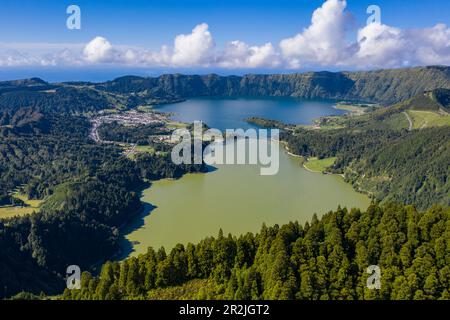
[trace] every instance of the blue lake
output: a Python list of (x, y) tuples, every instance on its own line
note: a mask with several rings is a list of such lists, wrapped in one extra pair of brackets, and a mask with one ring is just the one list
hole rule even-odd
[(276, 120), (291, 124), (310, 124), (313, 120), (323, 116), (344, 114), (345, 111), (333, 108), (336, 102), (323, 100), (308, 100), (285, 97), (255, 98), (195, 98), (179, 103), (158, 106), (157, 110), (174, 113), (173, 119), (179, 121), (192, 123), (193, 121), (200, 120), (207, 124), (208, 126), (222, 130), (227, 129), (241, 128), (245, 129), (253, 126), (243, 121), (247, 118), (252, 117), (259, 117)]

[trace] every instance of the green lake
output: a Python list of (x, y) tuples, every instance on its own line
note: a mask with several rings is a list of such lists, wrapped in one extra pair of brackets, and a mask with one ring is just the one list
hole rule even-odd
[(261, 176), (258, 165), (216, 165), (217, 169), (205, 174), (188, 174), (177, 180), (163, 180), (152, 183), (151, 187), (143, 191), (142, 199), (146, 204), (146, 210), (126, 228), (122, 242), (123, 253), (121, 258), (145, 253), (150, 245), (155, 248), (162, 246), (169, 250), (178, 243), (197, 242), (205, 237), (218, 234), (219, 229), (234, 235), (259, 231), (264, 222), (268, 225), (281, 224), (296, 220), (303, 223), (311, 219), (314, 213), (320, 215), (330, 210), (335, 210), (338, 205), (365, 209), (371, 203), (367, 197), (354, 191), (340, 176), (309, 172), (301, 166), (301, 159), (287, 154), (284, 150), (280, 150), (280, 164), (278, 174), (270, 176)]
[[(260, 176), (260, 167), (256, 165), (215, 165), (216, 170), (203, 174), (188, 174), (177, 180), (166, 180), (156, 181), (142, 193), (142, 199), (145, 204), (145, 210), (139, 217), (135, 218), (122, 234), (122, 258), (145, 253), (150, 245), (155, 248), (163, 246), (168, 250), (178, 243), (196, 242), (208, 236), (216, 236), (220, 228), (226, 233), (236, 235), (248, 232), (258, 232), (264, 222), (268, 225), (289, 223), (296, 220), (303, 223), (311, 219), (314, 213), (320, 215), (330, 210), (335, 210), (338, 205), (366, 209), (370, 203), (368, 197), (357, 192), (339, 176), (308, 172), (301, 164), (301, 159), (289, 155), (283, 150), (279, 151), (279, 173), (271, 176)], [(335, 102), (322, 100), (306, 100), (290, 98), (210, 98), (194, 98), (181, 103), (158, 106), (158, 110), (172, 113), (174, 120), (189, 122), (201, 120), (211, 127), (220, 129), (255, 128), (243, 119), (253, 116), (279, 120), (286, 123), (309, 124), (314, 119), (322, 116), (344, 114), (344, 111), (333, 108)]]

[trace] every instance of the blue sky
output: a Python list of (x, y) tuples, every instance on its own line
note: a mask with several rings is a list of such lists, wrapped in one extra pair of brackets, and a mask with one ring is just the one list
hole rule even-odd
[[(52, 60), (53, 65), (39, 64), (42, 60), (36, 51), (46, 57), (62, 50), (69, 44), (84, 46), (97, 37), (104, 39), (93, 44), (94, 49), (114, 46), (114, 50), (99, 58), (93, 54), (87, 65), (72, 57), (70, 61), (77, 60), (80, 68), (120, 68), (157, 73), (167, 69), (196, 72), (205, 69), (222, 71), (222, 73), (235, 73), (239, 70), (274, 71), (321, 69), (362, 69), (364, 65), (352, 65), (338, 57), (324, 57), (315, 59), (311, 57), (321, 48), (297, 49), (309, 41), (323, 41), (315, 35), (303, 35), (304, 39), (292, 40), (283, 47), (279, 45), (281, 41), (294, 37), (310, 26), (313, 13), (325, 3), (321, 0), (213, 1), (195, 0), (136, 0), (120, 1), (116, 0), (74, 1), (57, 0), (21, 1), (2, 0), (2, 8), (0, 12), (0, 41), (6, 48), (0, 56), (0, 66), (9, 68), (8, 75), (12, 75), (25, 67), (46, 70), (67, 69), (67, 62), (61, 62), (59, 57)], [(446, 25), (438, 30), (440, 39), (448, 40), (450, 1), (446, 0), (421, 1), (385, 0), (347, 0), (344, 12), (352, 15), (345, 23), (337, 22), (337, 26), (347, 29), (341, 41), (348, 41), (345, 49), (359, 44), (356, 38), (359, 30), (365, 27), (367, 16), (366, 10), (369, 5), (376, 4), (381, 8), (381, 23), (385, 28), (377, 31), (367, 30), (367, 34), (374, 37), (373, 47), (389, 42), (394, 34), (398, 43), (415, 42), (416, 36), (423, 41), (423, 35), (411, 35), (410, 30), (418, 29), (427, 34), (426, 30), (440, 23)], [(177, 51), (174, 40), (180, 34), (189, 35), (194, 28), (204, 22), (208, 26), (198, 32), (207, 36), (210, 32), (213, 45), (205, 49), (200, 58), (191, 53), (190, 58), (180, 58), (176, 64), (169, 57), (161, 63), (159, 56), (150, 61), (145, 51), (159, 52), (164, 44), (170, 52)], [(388, 66), (396, 67), (423, 64), (430, 62), (447, 62), (447, 45), (437, 48), (425, 58), (416, 56), (394, 61), (392, 48), (380, 54), (387, 54)], [(66, 7), (76, 3), (81, 9), (82, 30), (67, 30), (66, 25)], [(233, 40), (239, 40), (240, 48), (249, 52), (229, 60), (222, 51)], [(124, 58), (127, 47), (139, 49), (135, 53), (142, 62), (134, 64)], [(367, 63), (367, 68), (379, 67), (383, 57), (378, 56)], [(47, 43), (57, 44), (59, 48), (48, 48)], [(436, 56), (436, 51), (440, 58), (432, 60), (430, 56)], [(336, 43), (327, 43), (325, 38), (325, 48)], [(14, 60), (14, 63), (1, 62), (2, 56), (4, 61)], [(402, 31), (401, 35), (396, 35), (396, 28)], [(238, 50), (236, 43), (230, 50)], [(262, 47), (269, 42), (273, 47)], [(206, 55), (206, 50), (215, 52)], [(422, 46), (428, 46), (427, 39)], [(258, 54), (266, 54), (262, 59)], [(270, 62), (279, 58), (277, 63)], [(422, 50), (418, 48), (418, 56)]]
[[(15, 0), (2, 0), (2, 10), (0, 10), (0, 29), (6, 31), (1, 33), (0, 42), (80, 42), (87, 41), (100, 34), (115, 42), (152, 47), (156, 47), (166, 43), (176, 35), (190, 30), (197, 24), (204, 22), (208, 23), (218, 42), (240, 39), (247, 42), (262, 43), (269, 41), (278, 41), (299, 31), (310, 23), (312, 12), (324, 2), (319, 0), (238, 0), (219, 1), (191, 0), (92, 0), (88, 1), (42, 0), (23, 0), (19, 1)], [(439, 22), (450, 24), (450, 1), (446, 0), (427, 1), (423, 0), (350, 0), (347, 7), (355, 16), (360, 24), (365, 23), (367, 17), (366, 10), (369, 5), (378, 4), (382, 10), (383, 23), (402, 28), (415, 28), (431, 26)], [(66, 15), (65, 10), (69, 4), (78, 4), (82, 11), (82, 30), (70, 31), (65, 28)]]

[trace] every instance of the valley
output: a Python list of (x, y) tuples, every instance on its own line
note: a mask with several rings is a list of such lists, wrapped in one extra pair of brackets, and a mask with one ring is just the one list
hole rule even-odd
[[(22, 291), (60, 296), (64, 289), (64, 269), (75, 263), (88, 272), (93, 264), (105, 261), (99, 275), (83, 272), (84, 282), (93, 288), (102, 283), (101, 289), (66, 292), (59, 298), (110, 299), (155, 297), (156, 292), (176, 297), (180, 291), (195, 289), (196, 294), (185, 293), (189, 298), (276, 298), (320, 299), (424, 297), (437, 298), (448, 296), (446, 279), (435, 279), (437, 272), (446, 273), (442, 263), (447, 257), (441, 248), (446, 239), (445, 226), (448, 219), (450, 146), (449, 105), (449, 67), (421, 67), (367, 72), (315, 72), (285, 75), (250, 75), (234, 77), (179, 75), (164, 75), (153, 78), (127, 76), (104, 82), (48, 83), (38, 78), (0, 82), (0, 214), (0, 288), (0, 297), (11, 297)], [(176, 165), (169, 160), (172, 146), (164, 140), (176, 128), (191, 128), (193, 120), (203, 120), (207, 126), (220, 129), (275, 127), (282, 130), (281, 142), (290, 152), (280, 152), (281, 168), (279, 176), (263, 179), (254, 166), (210, 167), (204, 165)], [(366, 264), (376, 260), (392, 272), (392, 281), (398, 284), (375, 296), (357, 289), (366, 280), (360, 275)], [(417, 279), (409, 293), (401, 292), (405, 279)], [(323, 274), (313, 266), (327, 264), (333, 274)], [(338, 289), (319, 284), (322, 278), (338, 284)], [(121, 249), (121, 262), (108, 262)], [(341, 272), (348, 278), (343, 282), (334, 276)], [(427, 248), (433, 248), (431, 258), (423, 256)], [(125, 269), (134, 272), (123, 280)], [(426, 271), (419, 268), (428, 259)], [(399, 268), (393, 262), (402, 260)], [(137, 263), (145, 266), (137, 271)], [(109, 274), (114, 280), (105, 282)], [(433, 292), (430, 283), (437, 283)]]

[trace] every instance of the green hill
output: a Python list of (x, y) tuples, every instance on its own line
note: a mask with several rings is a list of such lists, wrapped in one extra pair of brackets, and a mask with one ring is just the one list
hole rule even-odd
[(345, 175), (345, 179), (357, 189), (381, 201), (396, 201), (408, 204), (414, 204), (421, 208), (427, 208), (436, 203), (450, 206), (450, 183), (447, 178), (450, 174), (448, 163), (450, 163), (450, 116), (448, 109), (450, 90), (440, 89), (426, 92), (390, 107), (383, 107), (359, 116), (326, 117), (318, 122), (319, 129), (323, 126), (322, 130), (300, 127), (285, 133), (283, 139), (288, 142), (289, 150), (294, 153), (309, 158), (327, 159), (335, 157), (336, 161), (329, 165), (328, 171)]
[[(106, 264), (99, 279), (94, 279), (85, 272), (82, 283), (86, 290), (68, 292), (63, 298), (152, 298), (155, 290), (176, 286), (183, 287), (166, 293), (173, 296), (180, 294), (190, 298), (271, 299), (297, 298), (302, 299), (426, 299), (449, 298), (448, 254), (445, 250), (448, 210), (433, 205), (449, 206), (450, 126), (427, 128), (442, 120), (448, 108), (449, 67), (427, 67), (367, 72), (317, 72), (283, 75), (207, 76), (165, 75), (155, 78), (125, 77), (99, 84), (83, 82), (51, 84), (37, 78), (0, 82), (0, 204), (12, 205), (11, 192), (18, 188), (32, 200), (47, 199), (37, 213), (0, 222), (0, 299), (25, 291), (55, 294), (62, 292), (66, 267), (75, 263), (85, 270), (116, 253), (119, 247), (119, 228), (138, 212), (141, 206), (137, 191), (144, 181), (178, 177), (187, 172), (204, 171), (204, 166), (175, 166), (167, 154), (142, 153), (131, 159), (124, 157), (121, 148), (113, 144), (95, 144), (88, 137), (91, 124), (86, 116), (101, 110), (175, 101), (197, 96), (284, 96), (372, 101), (387, 105), (403, 100), (411, 100), (358, 116), (342, 117), (340, 129), (324, 130), (308, 130), (292, 126), (288, 141), (291, 152), (316, 158), (322, 169), (341, 174), (357, 188), (380, 200), (411, 204), (426, 211), (419, 213), (411, 207), (374, 205), (365, 212), (340, 210), (326, 214), (321, 220), (314, 216), (309, 224), (292, 223), (282, 227), (263, 228), (260, 234), (231, 237), (207, 238), (198, 245), (178, 246), (168, 255), (163, 249), (120, 263)], [(365, 285), (367, 264), (379, 264), (386, 272), (382, 291), (367, 292)], [(413, 119), (415, 130), (409, 131), (408, 115)]]
[(437, 127), (450, 125), (449, 103), (450, 97), (450, 90), (446, 89), (439, 89), (425, 92), (405, 101), (391, 107), (381, 109), (374, 112), (371, 119), (376, 121), (367, 123), (374, 128), (378, 128), (387, 127), (393, 129), (423, 129), (427, 127)]
[(351, 115), (340, 117), (325, 117), (318, 122), (318, 125), (326, 129), (333, 128), (343, 128), (364, 129), (383, 130), (390, 129), (395, 130), (410, 129), (410, 121), (412, 122), (411, 129), (419, 129), (450, 125), (450, 89), (439, 89), (423, 92), (411, 98), (391, 106), (378, 108), (371, 112), (367, 112), (361, 115)]
[[(414, 208), (395, 205), (378, 206), (372, 204), (366, 211), (341, 209), (325, 214), (319, 220), (315, 214), (310, 222), (303, 225), (293, 222), (282, 226), (262, 227), (260, 234), (249, 233), (239, 236), (225, 236), (220, 231), (218, 237), (208, 237), (197, 244), (177, 245), (167, 254), (163, 247), (158, 250), (149, 247), (147, 253), (121, 262), (109, 262), (104, 265), (99, 276), (95, 277), (85, 271), (81, 278), (81, 290), (65, 290), (62, 299), (73, 300), (168, 299), (188, 299), (275, 300), (279, 299), (326, 300), (358, 300), (449, 299), (449, 287), (448, 266), (449, 252), (444, 245), (449, 241), (448, 226), (450, 214), (449, 210), (437, 206), (425, 212), (417, 212)], [(367, 267), (375, 264), (381, 268), (381, 290), (371, 290), (367, 288)]]
[(402, 105), (404, 109), (416, 110), (429, 111), (450, 111), (450, 89), (435, 89), (437, 90), (427, 91), (412, 98), (403, 103)]
[(442, 88), (450, 89), (450, 68), (446, 66), (431, 66), (414, 68), (383, 70), (364, 72), (313, 72), (289, 74), (272, 74), (266, 75), (250, 74), (242, 76), (220, 76), (215, 74), (203, 75), (193, 75), (169, 74), (154, 78), (148, 77), (127, 76), (96, 85), (97, 90), (126, 94), (132, 93), (142, 99), (171, 99), (204, 96), (289, 96), (303, 98), (310, 98), (333, 99), (351, 101), (360, 101), (380, 103), (387, 105), (399, 102), (426, 91)]
[[(215, 74), (197, 75), (168, 74), (155, 77), (126, 76), (102, 83), (72, 82), (50, 84), (38, 78), (0, 82), (0, 111), (5, 108), (37, 107), (41, 110), (50, 106), (64, 112), (85, 112), (121, 106), (133, 107), (146, 104), (158, 104), (179, 101), (190, 97), (211, 96), (223, 96), (227, 97), (246, 96), (258, 97), (265, 96), (285, 96), (312, 99), (332, 99), (348, 101), (369, 102), (391, 105), (418, 95), (423, 92), (438, 89), (450, 89), (450, 66), (430, 66), (413, 68), (382, 70), (363, 72), (314, 72), (287, 74), (250, 74), (242, 76), (220, 76)], [(448, 97), (447, 93), (439, 91), (434, 94), (433, 99), (441, 101), (448, 107), (450, 101), (442, 99), (441, 95)]]

